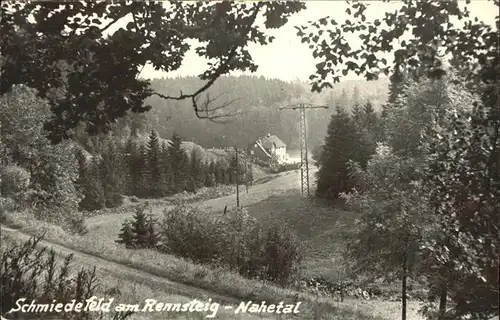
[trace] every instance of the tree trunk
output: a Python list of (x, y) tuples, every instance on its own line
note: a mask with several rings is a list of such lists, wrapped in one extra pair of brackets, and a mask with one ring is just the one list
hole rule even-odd
[(447, 293), (447, 287), (445, 282), (443, 280), (443, 283), (441, 287), (440, 299), (439, 306), (439, 313), (438, 319), (441, 320), (445, 320), (446, 315), (446, 311)]
[(407, 302), (407, 268), (408, 270), (407, 261), (407, 254), (406, 245), (403, 256), (402, 271), (402, 320), (406, 320)]

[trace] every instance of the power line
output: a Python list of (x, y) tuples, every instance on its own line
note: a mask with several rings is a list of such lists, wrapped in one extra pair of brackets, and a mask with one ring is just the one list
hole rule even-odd
[(330, 107), (326, 106), (315, 105), (307, 103), (299, 103), (299, 104), (282, 107), (279, 108), (279, 110), (291, 109), (292, 110), (299, 110), (300, 118), (300, 132), (299, 130), (300, 138), (301, 162), (301, 191), (303, 196), (309, 197), (310, 193), (309, 188), (309, 166), (307, 144), (307, 129), (306, 125), (307, 121), (306, 116), (306, 109), (327, 109)]

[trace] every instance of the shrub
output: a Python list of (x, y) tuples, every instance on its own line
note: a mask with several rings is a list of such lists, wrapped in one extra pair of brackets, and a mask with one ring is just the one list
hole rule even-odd
[(298, 270), (302, 255), (299, 243), (293, 234), (285, 227), (280, 225), (272, 226), (267, 233), (263, 230), (262, 226), (243, 209), (238, 209), (232, 212), (227, 216), (217, 218), (191, 207), (181, 206), (165, 213), (161, 234), (163, 243), (161, 250), (167, 253), (186, 258), (196, 263), (202, 263), (222, 266), (235, 271), (246, 277), (272, 281), (281, 285), (287, 284)]
[[(0, 248), (1, 255), (0, 264), (2, 269), (0, 273), (1, 293), (0, 313), (4, 314), (16, 306), (16, 301), (21, 298), (34, 299), (37, 304), (51, 303), (55, 300), (59, 303), (69, 303), (74, 299), (77, 303), (82, 302), (94, 296), (99, 285), (95, 268), (88, 270), (83, 269), (71, 277), (71, 267), (72, 255), (66, 256), (61, 264), (57, 264), (55, 252), (37, 248), (42, 237), (28, 239), (29, 240), (21, 244)], [(66, 312), (58, 314), (44, 313), (42, 318), (49, 318), (56, 315), (59, 319), (93, 319), (90, 313), (82, 309), (81, 312)], [(126, 319), (130, 314), (119, 313), (114, 315), (114, 319)], [(42, 314), (31, 314), (40, 318)]]
[(26, 191), (29, 185), (30, 179), (30, 173), (26, 170), (22, 168), (15, 165), (11, 165), (0, 168), (0, 194), (4, 197), (14, 196), (19, 193)]
[(290, 280), (290, 276), (298, 272), (298, 266), (302, 258), (302, 250), (296, 237), (285, 225), (273, 225), (268, 231), (264, 239), (263, 259), (265, 266), (265, 279), (285, 286)]
[(196, 263), (205, 263), (212, 264), (217, 263), (223, 259), (224, 252), (229, 245), (227, 236), (227, 231), (222, 228), (220, 224), (217, 224), (214, 218), (200, 212), (193, 208), (185, 206), (179, 206), (174, 209), (165, 212), (164, 220), (162, 224), (162, 229), (161, 233), (163, 244), (161, 248), (162, 251), (189, 259)]

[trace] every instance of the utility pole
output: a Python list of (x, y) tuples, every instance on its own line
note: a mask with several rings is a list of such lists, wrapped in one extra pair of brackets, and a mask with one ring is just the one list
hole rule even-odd
[(235, 150), (236, 156), (235, 154), (236, 160), (236, 187), (237, 203), (237, 207), (239, 207), (239, 169), (238, 154), (238, 150), (236, 146), (235, 145)]
[(300, 119), (300, 128), (299, 135), (300, 133), (301, 168), (301, 191), (303, 196), (309, 197), (310, 194), (309, 189), (309, 165), (307, 145), (307, 130), (306, 125), (307, 121), (306, 116), (306, 109), (328, 109), (328, 106), (324, 106), (314, 105), (307, 103), (299, 103), (299, 104), (288, 106), (278, 108), (281, 110), (288, 109), (295, 110), (299, 109)]
[(244, 177), (245, 181), (246, 194), (248, 194), (248, 188), (249, 180), (248, 182), (249, 169), (248, 171), (249, 165), (249, 154), (248, 149), (245, 153), (245, 157), (244, 161), (245, 171)]

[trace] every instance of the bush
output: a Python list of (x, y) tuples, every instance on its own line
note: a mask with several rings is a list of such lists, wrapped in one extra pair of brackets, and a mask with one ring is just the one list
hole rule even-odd
[(167, 253), (189, 259), (196, 263), (201, 263), (222, 266), (235, 271), (245, 277), (271, 281), (283, 285), (287, 284), (298, 270), (302, 255), (299, 243), (295, 237), (288, 229), (281, 225), (271, 226), (268, 232), (264, 232), (262, 226), (243, 209), (238, 209), (227, 216), (217, 218), (193, 208), (180, 205), (173, 210), (165, 212), (165, 218), (162, 225), (161, 235), (163, 243), (161, 250)]
[(189, 259), (196, 263), (216, 264), (223, 259), (224, 252), (229, 245), (227, 236), (227, 231), (218, 224), (214, 218), (205, 214), (199, 212), (193, 208), (185, 206), (179, 206), (174, 209), (165, 213), (161, 234), (163, 243), (161, 250), (171, 254)]
[[(82, 302), (94, 296), (99, 285), (96, 275), (95, 267), (91, 270), (81, 270), (72, 277), (70, 265), (72, 260), (72, 255), (65, 257), (61, 265), (57, 263), (55, 252), (37, 248), (42, 237), (30, 239), (22, 244), (7, 247), (3, 246), (0, 249), (1, 254), (0, 263), (2, 270), (0, 274), (2, 296), (1, 294), (0, 313), (4, 314), (16, 306), (16, 301), (21, 298), (27, 298), (27, 301), (34, 299), (37, 304), (52, 303), (54, 300), (61, 303), (68, 303), (75, 299), (77, 303)], [(61, 319), (94, 319), (89, 312), (83, 310), (79, 312), (65, 312), (59, 314), (44, 312), (42, 318), (49, 318), (54, 315)], [(124, 319), (128, 317), (130, 314), (115, 314), (113, 319)], [(42, 314), (32, 314), (31, 316), (41, 318)]]
[(6, 166), (0, 169), (0, 194), (4, 197), (9, 197), (26, 191), (29, 185), (30, 181), (30, 173), (26, 170), (22, 168), (15, 165), (9, 165), (11, 166)]
[(268, 231), (264, 239), (264, 248), (263, 252), (264, 256), (262, 260), (264, 261), (266, 269), (265, 274), (265, 279), (285, 286), (290, 280), (291, 275), (297, 274), (299, 264), (302, 259), (302, 250), (296, 237), (285, 225), (273, 225)]

